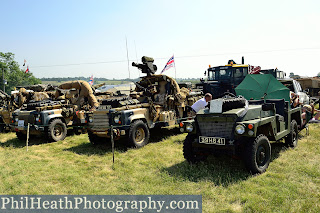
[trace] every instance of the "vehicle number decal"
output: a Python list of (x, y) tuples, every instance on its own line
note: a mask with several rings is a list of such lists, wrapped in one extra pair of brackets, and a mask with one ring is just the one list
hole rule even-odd
[(18, 120), (18, 127), (24, 127), (24, 120)]
[(199, 137), (199, 143), (210, 144), (221, 145), (225, 145), (225, 138), (210, 137), (200, 136)]

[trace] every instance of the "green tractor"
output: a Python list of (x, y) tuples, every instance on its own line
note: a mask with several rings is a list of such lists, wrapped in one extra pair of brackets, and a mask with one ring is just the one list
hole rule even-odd
[(183, 151), (185, 159), (192, 164), (206, 159), (211, 154), (224, 150), (231, 152), (231, 154), (242, 156), (246, 166), (252, 174), (262, 173), (266, 171), (271, 160), (271, 141), (280, 141), (282, 138), (288, 146), (293, 148), (297, 146), (298, 138), (298, 130), (302, 127), (301, 112), (301, 108), (290, 108), (289, 89), (284, 86), (279, 82), (270, 74), (264, 75), (248, 75), (244, 80), (236, 89), (237, 97), (227, 96), (219, 99), (211, 100), (209, 108), (201, 109), (197, 114), (194, 120), (186, 121), (180, 124), (181, 130), (188, 133), (184, 142)]

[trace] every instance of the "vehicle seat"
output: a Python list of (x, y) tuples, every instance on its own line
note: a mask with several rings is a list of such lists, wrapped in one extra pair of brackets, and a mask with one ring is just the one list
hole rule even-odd
[(283, 99), (268, 99), (267, 98), (266, 103), (274, 103), (275, 105), (276, 110), (276, 114), (278, 114), (282, 116), (285, 116), (285, 100)]

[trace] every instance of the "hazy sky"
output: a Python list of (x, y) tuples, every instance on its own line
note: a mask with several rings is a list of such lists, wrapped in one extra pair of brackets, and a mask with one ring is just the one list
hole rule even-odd
[[(22, 65), (25, 58), (31, 72), (37, 77), (61, 77), (90, 76), (112, 78), (125, 78), (129, 76), (126, 58), (126, 38), (127, 36), (130, 64), (131, 78), (139, 77), (138, 69), (131, 67), (131, 61), (141, 60), (142, 55), (153, 57), (160, 73), (168, 59), (174, 54), (176, 63), (177, 77), (202, 77), (209, 64), (213, 66), (225, 65), (230, 58), (241, 63), (241, 55), (245, 56), (245, 63), (253, 65), (260, 65), (263, 69), (274, 68), (306, 76), (315, 76), (320, 70), (318, 65), (320, 57), (320, 0), (292, 1), (271, 0), (265, 1), (241, 1), (213, 0), (181, 1), (175, 0), (147, 1), (137, 0), (133, 1), (61, 0), (50, 1), (38, 0), (0, 0), (1, 29), (0, 34), (0, 52), (13, 52), (16, 56), (16, 60)], [(164, 73), (173, 77), (175, 70), (171, 68)]]

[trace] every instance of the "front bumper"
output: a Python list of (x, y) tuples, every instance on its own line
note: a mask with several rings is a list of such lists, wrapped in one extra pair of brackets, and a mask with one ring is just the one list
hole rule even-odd
[[(29, 129), (29, 131), (42, 131), (42, 133), (45, 129), (45, 127), (44, 126), (34, 125), (30, 124)], [(21, 126), (11, 125), (11, 128), (15, 131), (17, 132), (22, 131), (27, 131), (28, 127), (29, 126)]]
[[(105, 130), (106, 131), (101, 130), (97, 130), (89, 128), (88, 127), (88, 131), (89, 131), (94, 134), (100, 137), (104, 137), (109, 138), (111, 137), (111, 127)], [(117, 140), (126, 135), (126, 130), (122, 128), (113, 127), (113, 131), (114, 139)]]

